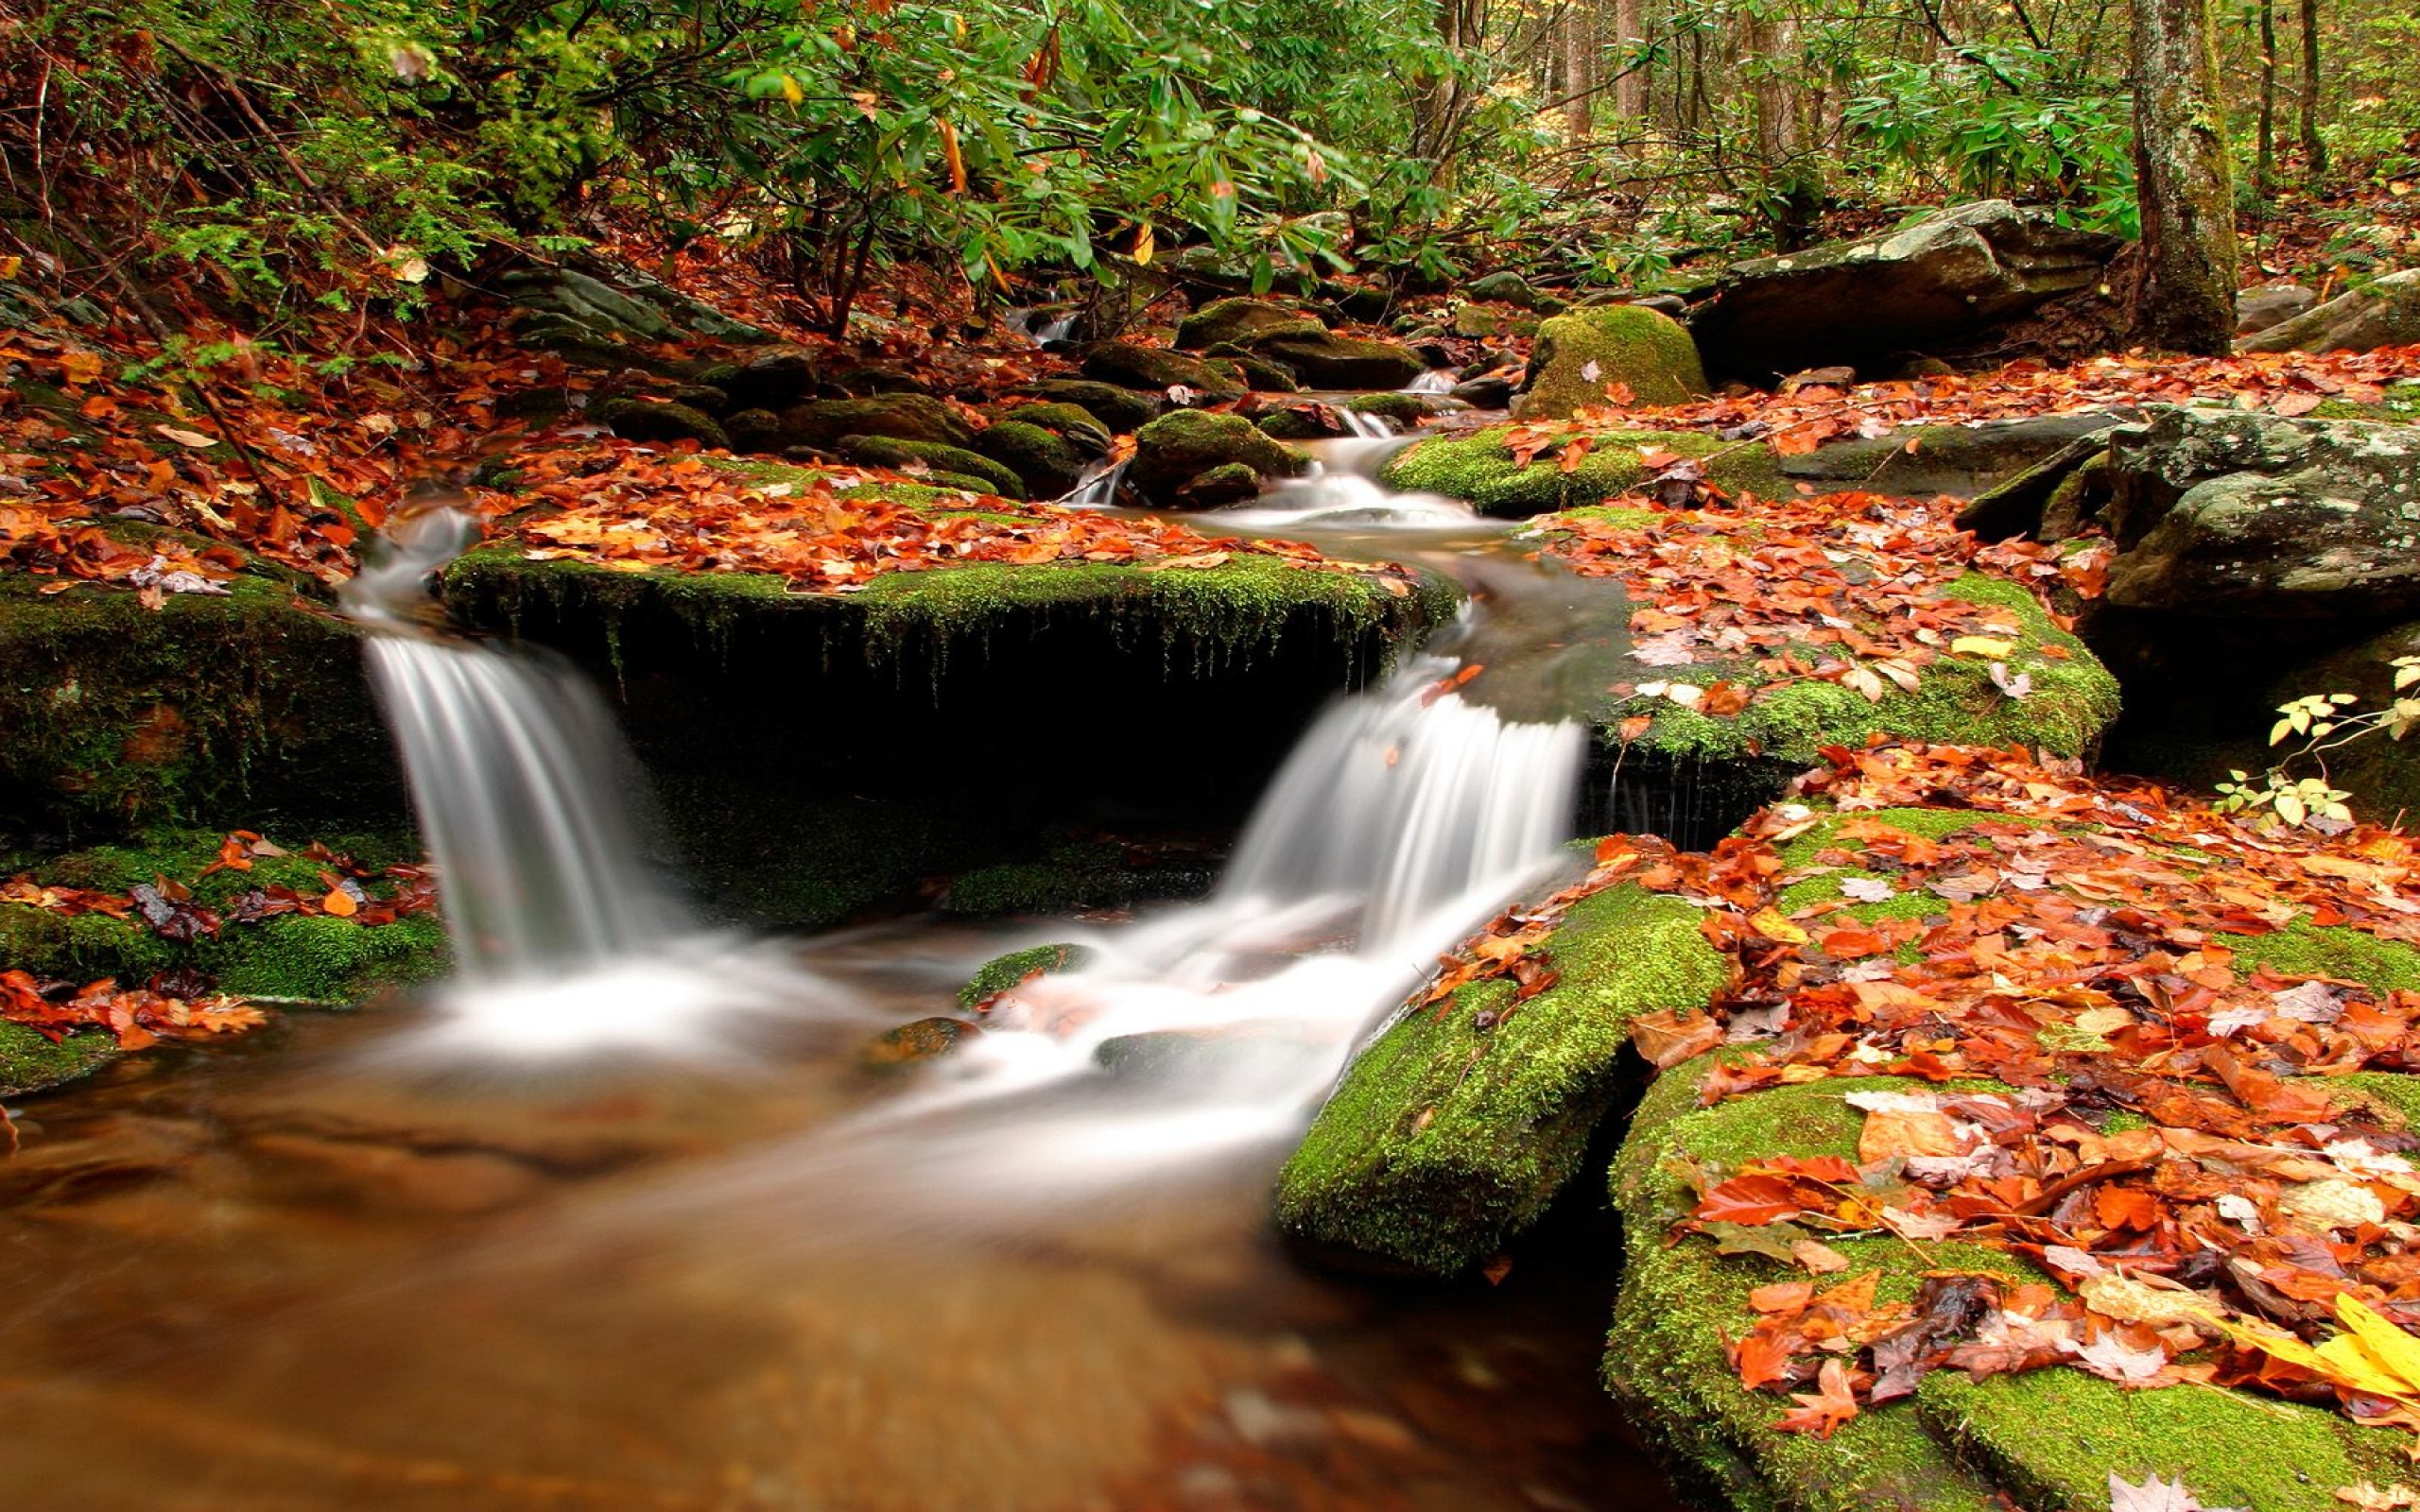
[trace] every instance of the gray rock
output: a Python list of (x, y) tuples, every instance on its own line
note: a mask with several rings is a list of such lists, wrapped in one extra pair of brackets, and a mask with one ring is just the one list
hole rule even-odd
[(699, 408), (675, 402), (623, 399), (603, 400), (594, 410), (595, 419), (611, 427), (616, 435), (628, 439), (659, 442), (693, 440), (707, 448), (729, 449), (733, 442), (723, 427)]
[(2241, 291), (2237, 298), (2237, 335), (2243, 336), (2256, 335), (2307, 312), (2319, 303), (2319, 296), (2313, 291), (2299, 284), (2267, 286)]
[(1248, 389), (1233, 364), (1204, 360), (1171, 351), (1115, 342), (1102, 342), (1084, 349), (1080, 369), (1083, 378), (1138, 390), (1160, 391), (1181, 386), (1193, 391), (1197, 397), (1213, 402), (1240, 398)]
[(903, 394), (858, 399), (823, 400), (794, 405), (782, 412), (783, 439), (786, 445), (828, 447), (846, 436), (881, 437), (965, 447), (972, 439), (972, 428), (942, 402), (924, 395)]
[(1323, 335), (1317, 336), (1291, 336), (1259, 341), (1254, 350), (1289, 369), (1308, 387), (1337, 389), (1401, 388), (1426, 370), (1424, 362), (1409, 349), (1392, 343)]
[(1867, 364), (1893, 352), (1953, 348), (2052, 299), (2096, 287), (2120, 244), (2117, 237), (2058, 226), (2048, 213), (1989, 199), (1936, 213), (1894, 232), (1735, 264), (1723, 273), (1711, 298), (1692, 310), (1690, 324), (1710, 372), (1758, 379), (1810, 367)]
[(1199, 352), (1228, 343), (1248, 347), (1273, 335), (1321, 335), (1326, 331), (1323, 322), (1295, 307), (1249, 298), (1239, 297), (1217, 300), (1184, 318), (1178, 326), (1174, 343), (1179, 351)]
[(1516, 272), (1507, 269), (1489, 273), (1464, 285), (1462, 292), (1471, 300), (1512, 304), (1523, 309), (1534, 309), (1538, 302), (1538, 296), (1530, 284)]
[(1779, 458), (1778, 469), (1784, 477), (1893, 493), (1970, 496), (2014, 479), (2084, 438), (2103, 435), (2129, 418), (2110, 411), (1989, 421), (1976, 426), (1931, 425), (1876, 438), (1833, 442), (1808, 454)]
[(2296, 317), (2285, 320), (2238, 344), (2239, 352), (2325, 352), (2344, 350), (2366, 351), (2384, 346), (2420, 343), (2420, 268), (2386, 275)]
[(1513, 396), (1514, 377), (1505, 372), (1475, 378), (1460, 383), (1450, 390), (1450, 396), (1478, 409), (1494, 410), (1508, 408)]
[(821, 367), (816, 354), (804, 348), (786, 344), (769, 347), (747, 353), (720, 384), (735, 409), (758, 408), (778, 410), (818, 396)]

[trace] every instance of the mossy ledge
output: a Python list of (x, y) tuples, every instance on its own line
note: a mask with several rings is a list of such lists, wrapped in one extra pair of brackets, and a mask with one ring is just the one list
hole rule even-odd
[(1412, 1004), (1357, 1058), (1279, 1177), (1275, 1210), (1284, 1231), (1328, 1259), (1375, 1268), (1451, 1277), (1487, 1258), (1540, 1214), (1579, 1166), (1593, 1131), (1617, 1094), (1618, 1066), (1634, 1018), (1654, 1010), (1703, 1007), (1725, 982), (1725, 965), (1700, 933), (1696, 909), (1627, 885), (1599, 892), (1575, 905), (1546, 945), (1558, 984), (1516, 1006), (1510, 981), (1475, 982), (1437, 1007)]
[(1465, 437), (1422, 439), (1393, 455), (1380, 472), (1380, 482), (1398, 490), (1429, 492), (1461, 500), (1492, 517), (1521, 518), (1596, 505), (1640, 490), (1655, 472), (1641, 461), (1642, 453), (1659, 450), (1705, 463), (1707, 478), (1727, 491), (1771, 497), (1789, 490), (1771, 447), (1762, 441), (1726, 442), (1705, 433), (1616, 430), (1593, 433), (1590, 451), (1569, 473), (1551, 454), (1523, 466), (1515, 461), (1507, 442), (1510, 427), (1494, 427)]

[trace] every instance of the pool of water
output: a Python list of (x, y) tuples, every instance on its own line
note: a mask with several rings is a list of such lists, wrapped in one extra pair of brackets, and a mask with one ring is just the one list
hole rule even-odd
[[(12, 1428), (0, 1490), (11, 1507), (203, 1512), (496, 1508), (955, 1512), (959, 1509), (1645, 1509), (1676, 1505), (1594, 1380), (1613, 1286), (1613, 1240), (1586, 1223), (1520, 1255), (1501, 1286), (1428, 1287), (1328, 1279), (1295, 1263), (1269, 1231), (1265, 1194), (1278, 1151), (1258, 1149), (1062, 1208), (1021, 1202), (971, 1125), (962, 1207), (887, 1160), (882, 1143), (834, 1139), (904, 1090), (858, 1063), (865, 1029), (814, 1011), (751, 1021), (744, 1067), (463, 1074), (386, 1055), (429, 1010), (399, 999), (347, 1015), (296, 1016), (230, 1047), (147, 1055), (17, 1109), (17, 1154), (0, 1164), (1, 1247), (0, 1399)], [(1015, 942), (1005, 931), (913, 919), (809, 944), (806, 965), (859, 1008), (895, 1022), (945, 1011), (972, 964)]]

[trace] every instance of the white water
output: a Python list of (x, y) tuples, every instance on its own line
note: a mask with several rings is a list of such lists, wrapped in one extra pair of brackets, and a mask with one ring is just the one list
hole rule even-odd
[(1438, 369), (1426, 371), (1416, 378), (1401, 391), (1416, 394), (1448, 394), (1459, 382), (1456, 370), (1451, 369)]
[(1374, 526), (1409, 531), (1468, 528), (1479, 519), (1470, 505), (1436, 494), (1394, 491), (1378, 483), (1375, 475), (1388, 458), (1413, 439), (1381, 431), (1378, 435), (1308, 443), (1314, 465), (1304, 477), (1277, 482), (1253, 504), (1217, 512), (1217, 520), (1249, 529), (1284, 530), (1325, 526)]
[(373, 685), (402, 756), (421, 833), (435, 862), (457, 976), (440, 999), (442, 1018), (423, 1048), (504, 1054), (559, 1054), (610, 1047), (710, 1058), (717, 1041), (705, 1022), (725, 1008), (769, 1006), (800, 986), (798, 979), (707, 933), (655, 878), (631, 800), (644, 783), (600, 698), (570, 666), (440, 632), (424, 586), (428, 574), (457, 557), (476, 532), (468, 515), (440, 507), (390, 522), (384, 552), (345, 592), (347, 612), (373, 632), (365, 648)]
[(1091, 509), (1108, 508), (1114, 506), (1128, 465), (1126, 461), (1098, 462), (1084, 472), (1074, 490), (1056, 502), (1066, 507)]

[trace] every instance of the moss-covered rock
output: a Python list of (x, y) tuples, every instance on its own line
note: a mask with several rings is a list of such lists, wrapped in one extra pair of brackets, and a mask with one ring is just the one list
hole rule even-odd
[(1688, 330), (1670, 318), (1640, 305), (1616, 305), (1583, 309), (1549, 319), (1539, 328), (1525, 389), (1513, 402), (1513, 414), (1521, 420), (1565, 419), (1582, 407), (1606, 405), (1608, 385), (1626, 385), (1638, 404), (1679, 404), (1706, 394), (1706, 375)]
[(972, 428), (942, 401), (919, 394), (895, 394), (863, 398), (816, 401), (788, 407), (781, 412), (783, 444), (828, 448), (849, 436), (883, 437), (902, 440), (966, 447), (974, 438)]
[(1345, 402), (1344, 407), (1353, 412), (1385, 417), (1406, 425), (1415, 424), (1428, 416), (1429, 408), (1423, 396), (1400, 391), (1364, 393)]
[(118, 1054), (113, 1038), (101, 1031), (80, 1031), (55, 1042), (33, 1030), (15, 1023), (0, 1022), (0, 1097), (13, 1097), (57, 1086), (83, 1076), (114, 1059)]
[(2420, 269), (2407, 269), (2360, 284), (2332, 301), (2273, 326), (2238, 343), (2238, 351), (2258, 352), (2364, 350), (2420, 342)]
[(1293, 392), (1301, 387), (1298, 376), (1292, 369), (1263, 355), (1253, 349), (1231, 343), (1222, 343), (1210, 349), (1205, 355), (1232, 362), (1253, 390), (1264, 392)]
[(1241, 398), (1249, 387), (1232, 363), (1196, 358), (1174, 351), (1118, 342), (1101, 342), (1085, 349), (1080, 370), (1085, 378), (1128, 388), (1165, 393), (1169, 387), (1184, 387), (1203, 402), (1214, 403)]
[(999, 413), (996, 421), (1034, 425), (1069, 440), (1089, 456), (1104, 454), (1113, 437), (1112, 429), (1084, 406), (1071, 403), (1046, 403), (1018, 404)]
[(622, 398), (603, 400), (595, 409), (595, 418), (625, 439), (657, 442), (694, 441), (706, 448), (730, 449), (733, 440), (723, 426), (701, 409), (688, 403)]
[(226, 595), (169, 594), (159, 610), (146, 610), (131, 590), (83, 584), (45, 594), (49, 582), (20, 574), (0, 575), (0, 834), (21, 827), (97, 838), (139, 824), (178, 821), (232, 827), (291, 815), (308, 820), (400, 815), (402, 787), (358, 659), (358, 631), (274, 577), (247, 574), (234, 577)]
[(1075, 970), (1087, 963), (1092, 953), (1084, 946), (1056, 941), (1028, 947), (999, 955), (983, 964), (959, 990), (958, 999), (962, 1007), (974, 1008), (1036, 976)]
[(1287, 368), (1308, 387), (1340, 389), (1391, 389), (1404, 387), (1426, 371), (1426, 364), (1408, 348), (1389, 342), (1365, 340), (1328, 335), (1264, 338), (1254, 343), (1254, 350)]
[(749, 408), (731, 413), (722, 423), (732, 450), (747, 452), (778, 450), (785, 443), (782, 419), (775, 411), (763, 408)]
[(1205, 474), (1236, 465), (1246, 468), (1258, 478), (1290, 476), (1302, 471), (1304, 459), (1239, 415), (1180, 409), (1150, 422), (1135, 434), (1136, 450), (1128, 478), (1146, 498), (1164, 505), (1179, 506), (1196, 503), (1186, 490)]
[(1521, 274), (1510, 269), (1500, 269), (1474, 279), (1464, 285), (1462, 291), (1471, 300), (1509, 304), (1523, 309), (1534, 308), (1540, 301), (1537, 293)]
[(1249, 346), (1276, 335), (1324, 335), (1326, 328), (1320, 320), (1298, 308), (1244, 297), (1217, 300), (1184, 318), (1177, 328), (1175, 346), (1181, 351), (1199, 352), (1223, 344)]
[(1411, 1006), (1356, 1060), (1278, 1178), (1277, 1215), (1287, 1232), (1333, 1255), (1430, 1274), (1453, 1275), (1486, 1258), (1539, 1215), (1576, 1169), (1596, 1125), (1616, 1095), (1617, 1069), (1633, 1019), (1653, 1010), (1703, 1008), (1726, 981), (1726, 967), (1700, 932), (1697, 911), (1677, 901), (1623, 885), (1577, 903), (1545, 946), (1559, 982), (1525, 1003), (1513, 1004), (1513, 983), (1498, 979), (1463, 987), (1442, 1007)]
[(1092, 416), (1107, 430), (1115, 434), (1131, 434), (1167, 408), (1165, 400), (1157, 395), (1139, 392), (1117, 385), (1087, 379), (1053, 379), (1035, 384), (1033, 391), (1048, 403), (1073, 404)]
[[(986, 457), (1009, 470), (1022, 485), (1022, 496), (1048, 499), (1060, 497), (1075, 487), (1083, 472), (1086, 458), (1074, 442), (1039, 425), (1012, 419), (996, 422), (977, 436), (975, 447)], [(1089, 437), (1093, 432), (1078, 432)]]
[(935, 473), (979, 481), (983, 491), (1016, 499), (1026, 498), (1026, 485), (1011, 468), (967, 448), (931, 441), (904, 440), (886, 437), (851, 436), (841, 438), (834, 448), (843, 458), (868, 466), (909, 470), (927, 469)]
[(1508, 428), (1493, 427), (1462, 438), (1426, 438), (1393, 455), (1381, 470), (1379, 481), (1397, 490), (1432, 492), (1468, 502), (1484, 514), (1506, 518), (1520, 518), (1599, 504), (1643, 488), (1655, 473), (1639, 460), (1643, 453), (1658, 451), (1703, 462), (1707, 478), (1729, 492), (1772, 496), (1786, 488), (1770, 447), (1761, 442), (1725, 442), (1704, 433), (1618, 430), (1599, 433), (1576, 469), (1566, 472), (1551, 454), (1524, 465), (1515, 460), (1507, 443)]

